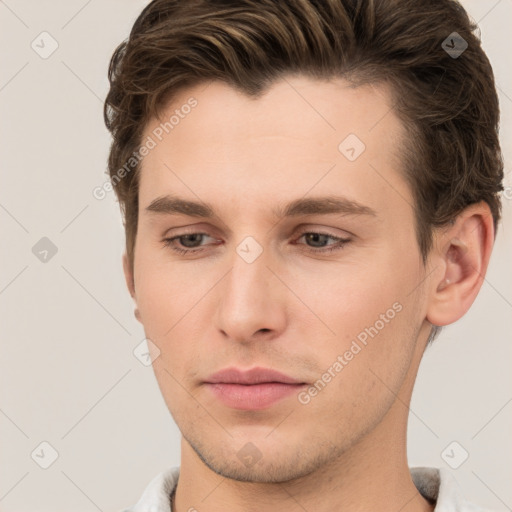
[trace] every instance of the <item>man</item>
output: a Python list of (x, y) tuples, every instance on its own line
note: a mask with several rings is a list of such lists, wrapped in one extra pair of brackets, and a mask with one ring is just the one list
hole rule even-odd
[(497, 132), (499, 112), (492, 70), (463, 8), (454, 1), (245, 0), (237, 2), (205, 0), (186, 2), (154, 0), (140, 14), (128, 39), (114, 52), (109, 71), (111, 88), (105, 103), (105, 121), (113, 136), (108, 169), (124, 215), (127, 242), (123, 262), (127, 285), (136, 305), (135, 316), (143, 324), (161, 393), (182, 435), (181, 465), (155, 477), (131, 511), (381, 511), (478, 510), (462, 499), (445, 469), (408, 467), (406, 449), (408, 407), (421, 357), (442, 326), (453, 323), (467, 312), (483, 283), (499, 221), (503, 168)]

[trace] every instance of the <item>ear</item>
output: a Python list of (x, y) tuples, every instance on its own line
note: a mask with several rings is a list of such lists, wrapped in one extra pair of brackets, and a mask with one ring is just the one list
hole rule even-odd
[(126, 283), (131, 297), (135, 299), (134, 279), (133, 272), (130, 266), (128, 257), (126, 252), (124, 252), (122, 257), (123, 269)]
[(467, 312), (474, 301), (483, 283), (489, 262), (494, 242), (494, 231), (493, 218), (488, 204), (483, 201), (476, 204), (470, 205), (459, 214), (452, 225), (439, 231), (435, 236), (435, 243), (431, 258), (433, 268), (441, 268), (443, 272), (436, 272), (436, 277), (432, 282), (427, 312), (427, 320), (434, 325), (443, 326), (455, 322)]
[(134, 281), (134, 277), (132, 269), (130, 265), (128, 257), (126, 252), (124, 252), (122, 258), (123, 268), (125, 279), (130, 295), (134, 299), (136, 307), (135, 306), (134, 314), (138, 321), (141, 322), (141, 319), (137, 304)]

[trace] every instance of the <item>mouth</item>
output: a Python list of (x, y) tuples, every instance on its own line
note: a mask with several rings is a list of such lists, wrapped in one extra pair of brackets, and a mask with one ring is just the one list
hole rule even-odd
[(249, 370), (240, 370), (236, 368), (228, 368), (214, 374), (207, 378), (204, 384), (214, 397), (228, 407), (241, 410), (259, 410), (267, 408), (297, 392), (307, 384), (275, 370), (257, 367)]

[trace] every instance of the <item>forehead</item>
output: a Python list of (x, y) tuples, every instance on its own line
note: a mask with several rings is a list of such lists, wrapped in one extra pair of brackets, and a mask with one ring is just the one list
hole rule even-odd
[(251, 98), (222, 82), (216, 81), (182, 90), (160, 113), (159, 119), (152, 118), (144, 130), (143, 141), (151, 139), (155, 145), (144, 158), (141, 167), (140, 194), (142, 206), (166, 192), (190, 197), (217, 196), (231, 193), (234, 201), (242, 194), (246, 204), (270, 197), (279, 197), (281, 201), (302, 196), (311, 190), (320, 194), (331, 193), (335, 187), (346, 196), (371, 196), (387, 181), (393, 187), (403, 188), (399, 171), (401, 141), (404, 136), (403, 127), (391, 108), (391, 93), (385, 85), (352, 87), (342, 79), (319, 81), (295, 75), (278, 81), (259, 98)]
[[(194, 126), (197, 136), (206, 141), (234, 130), (241, 138), (250, 134), (302, 136), (307, 137), (336, 134), (341, 137), (344, 131), (356, 133), (364, 140), (380, 124), (382, 134), (391, 128), (400, 130), (400, 122), (391, 112), (392, 99), (390, 86), (383, 82), (376, 84), (367, 84), (355, 87), (343, 79), (317, 80), (298, 75), (283, 78), (275, 82), (258, 97), (249, 96), (221, 81), (211, 81), (180, 90), (159, 112), (159, 118), (152, 118), (143, 131), (147, 136), (160, 126), (163, 130), (162, 136), (171, 135), (176, 139), (180, 133), (186, 134), (186, 117), (201, 118), (201, 126)], [(213, 125), (217, 130), (211, 131)]]

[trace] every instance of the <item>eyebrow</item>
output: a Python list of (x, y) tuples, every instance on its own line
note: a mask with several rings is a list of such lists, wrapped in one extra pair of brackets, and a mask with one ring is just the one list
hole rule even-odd
[[(272, 209), (272, 214), (278, 219), (303, 215), (312, 215), (333, 214), (357, 216), (363, 215), (377, 217), (377, 212), (368, 206), (363, 205), (353, 200), (339, 196), (321, 196), (323, 197), (300, 198)], [(154, 199), (145, 209), (148, 213), (166, 215), (181, 214), (194, 217), (207, 218), (213, 218), (217, 217), (214, 208), (207, 203), (188, 200), (175, 196), (167, 195)]]

